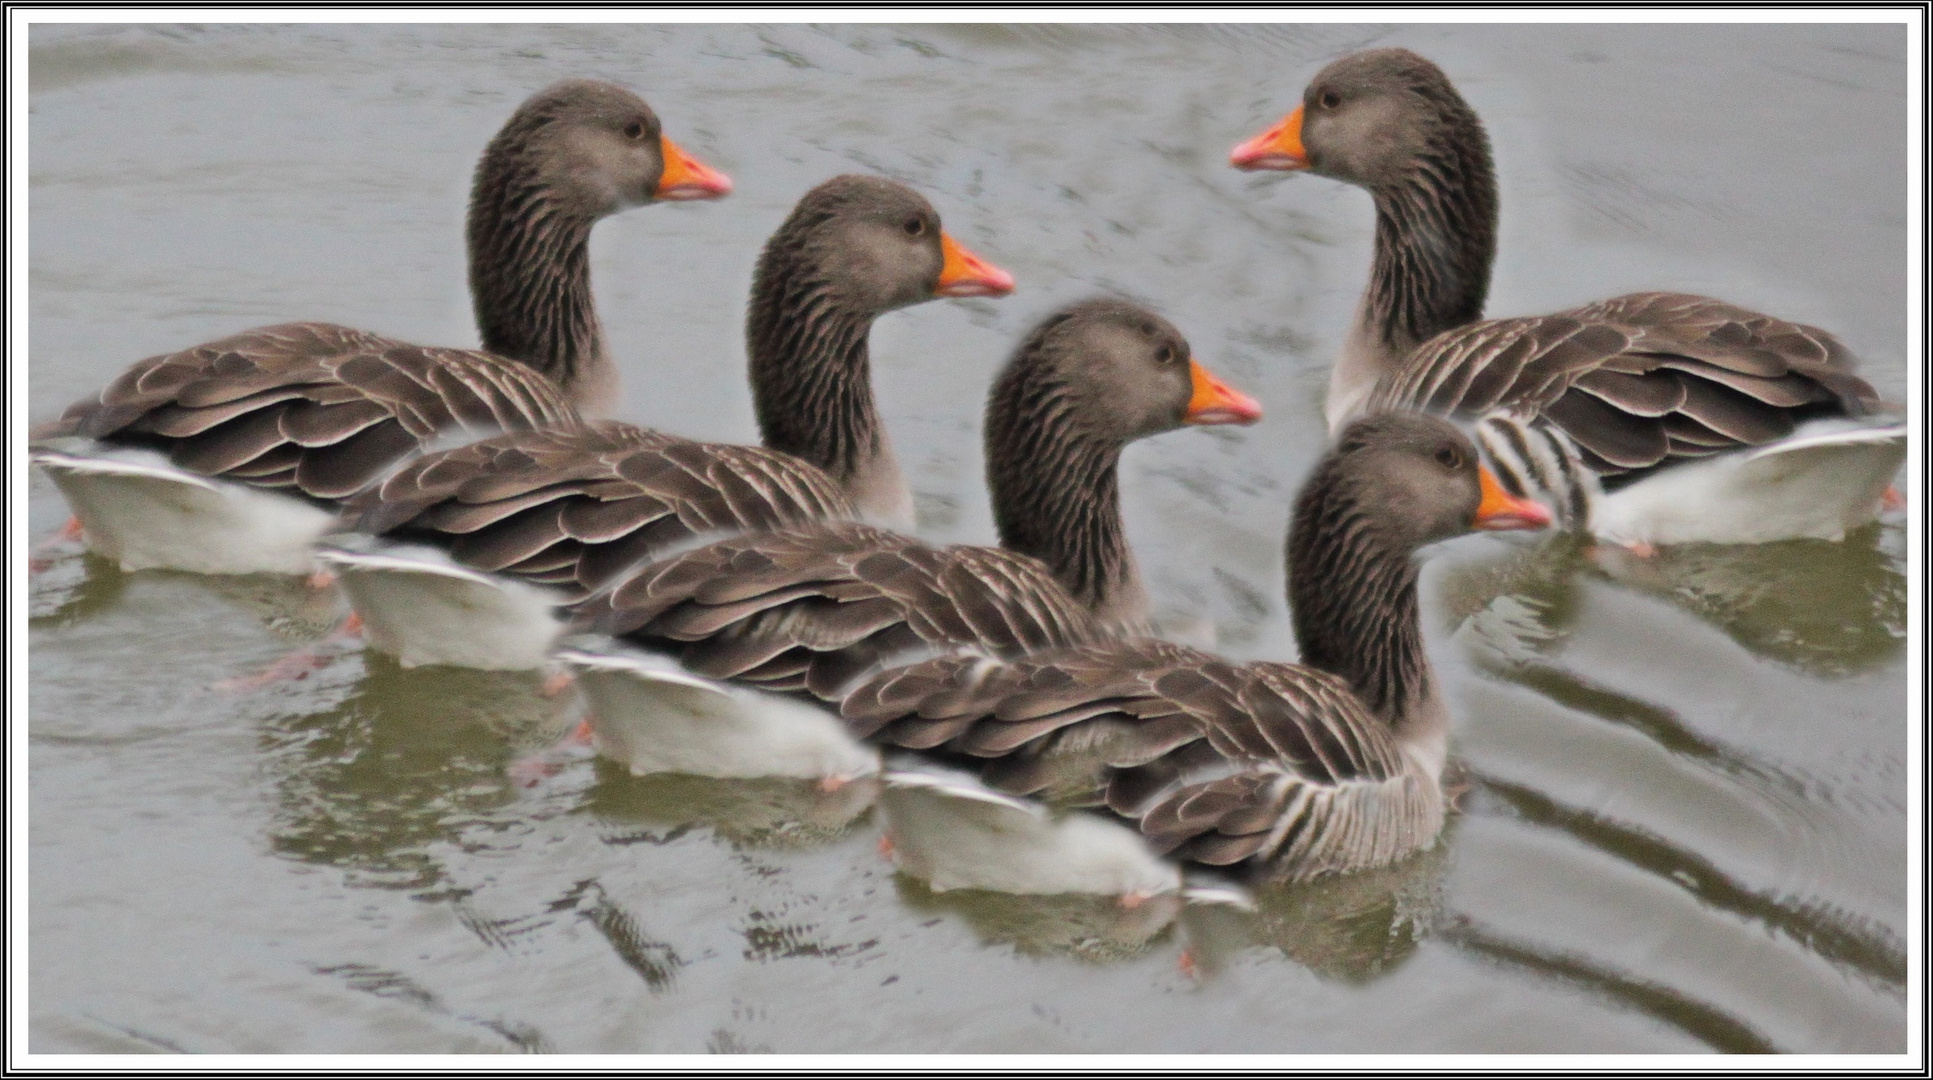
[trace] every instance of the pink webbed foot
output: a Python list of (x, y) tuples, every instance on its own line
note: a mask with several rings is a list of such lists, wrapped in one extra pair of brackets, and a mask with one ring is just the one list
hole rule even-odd
[(288, 654), (253, 675), (235, 677), (218, 681), (211, 688), (228, 694), (254, 690), (280, 682), (301, 680), (326, 665), (327, 659), (313, 649), (303, 649)]
[(84, 530), (78, 517), (70, 516), (62, 526), (35, 546), (29, 560), (29, 574), (36, 574), (46, 571), (52, 564), (52, 560), (43, 556), (45, 552), (68, 543), (79, 542), (84, 539)]
[(879, 855), (883, 858), (890, 860), (894, 859), (895, 853), (895, 844), (890, 833), (882, 833), (878, 842), (877, 848)]
[(1151, 898), (1153, 894), (1139, 891), (1122, 894), (1116, 902), (1121, 909), (1128, 911), (1133, 911)]
[(570, 688), (575, 683), (575, 678), (569, 671), (559, 670), (545, 676), (540, 692), (546, 697), (555, 697)]
[(1889, 485), (1881, 497), (1880, 505), (1883, 512), (1896, 512), (1902, 510), (1906, 507), (1906, 499), (1896, 486)]
[(595, 737), (590, 718), (580, 720), (567, 735), (551, 746), (513, 761), (506, 769), (508, 777), (520, 787), (533, 787), (543, 780), (558, 773), (573, 759), (581, 758), (585, 750), (594, 746)]
[(317, 570), (307, 577), (305, 585), (312, 590), (322, 591), (333, 587), (337, 581), (337, 575), (327, 570)]
[(818, 788), (822, 793), (830, 794), (838, 792), (850, 782), (849, 778), (834, 776), (827, 776), (818, 781)]
[(562, 770), (562, 763), (551, 759), (539, 752), (514, 761), (507, 767), (506, 772), (510, 780), (518, 786), (526, 788), (534, 787), (543, 780)]
[(1199, 973), (1198, 964), (1191, 947), (1184, 947), (1179, 954), (1177, 961), (1177, 968), (1180, 974), (1191, 979), (1199, 979)]

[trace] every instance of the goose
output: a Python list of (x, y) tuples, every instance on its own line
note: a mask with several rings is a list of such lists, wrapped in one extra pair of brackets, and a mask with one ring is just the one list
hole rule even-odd
[(1234, 148), (1231, 163), (1247, 170), (1303, 170), (1363, 187), (1374, 199), (1377, 217), (1372, 272), (1331, 379), (1325, 415), (1333, 431), (1355, 415), (1391, 408), (1417, 408), (1474, 422), (1478, 444), (1508, 490), (1544, 501), (1570, 527), (1645, 553), (1655, 545), (1691, 542), (1750, 543), (1804, 537), (1835, 539), (1876, 517), (1905, 453), (1905, 425), (1852, 370), (1852, 355), (1832, 334), (1704, 297), (1670, 292), (1635, 293), (1544, 316), (1480, 321), (1494, 261), (1498, 198), (1487, 137), (1476, 115), (1437, 66), (1406, 49), (1380, 49), (1348, 55), (1326, 66), (1305, 88), (1302, 104), (1274, 127)]
[(911, 528), (912, 499), (873, 401), (868, 336), (878, 315), (936, 297), (1001, 296), (1013, 292), (1013, 278), (953, 240), (926, 198), (902, 184), (871, 176), (844, 174), (807, 192), (764, 248), (754, 279), (747, 329), (750, 378), (765, 446), (706, 443), (619, 423), (513, 432), (419, 458), (346, 503), (350, 525), (385, 542), (349, 538), (324, 545), (320, 557), (337, 572), (372, 646), (411, 666), (433, 662), (485, 668), (543, 667), (562, 626), (553, 609), (580, 600), (627, 567), (698, 536), (837, 518)]
[(1159, 855), (1290, 882), (1384, 865), (1431, 845), (1446, 816), (1440, 778), (1446, 757), (1449, 714), (1426, 654), (1418, 614), (1416, 553), (1422, 547), (1472, 530), (1542, 529), (1551, 519), (1542, 505), (1505, 492), (1463, 434), (1442, 419), (1414, 413), (1383, 413), (1352, 421), (1315, 468), (1296, 499), (1287, 543), (1288, 595), (1302, 663), (1237, 663), (1185, 646), (1154, 639), (1115, 639), (1006, 658), (964, 651), (878, 672), (851, 689), (840, 705), (854, 735), (896, 746), (986, 760), (980, 775), (1002, 793), (1068, 798), (1078, 793), (1134, 824)]
[[(576, 608), (579, 626), (626, 643), (567, 648), (558, 655), (578, 672), (601, 746), (652, 746), (675, 753), (674, 740), (656, 734), (662, 710), (643, 706), (659, 682), (669, 683), (664, 696), (687, 699), (708, 685), (721, 704), (744, 717), (738, 725), (716, 724), (719, 739), (781, 721), (772, 691), (800, 691), (832, 703), (851, 676), (908, 648), (965, 642), (1003, 655), (1145, 630), (1146, 598), (1120, 522), (1116, 463), (1129, 441), (1187, 425), (1253, 423), (1260, 406), (1205, 370), (1175, 327), (1146, 309), (1115, 299), (1076, 303), (1052, 315), (1025, 338), (990, 391), (985, 434), (988, 476), (1003, 547), (939, 546), (861, 522), (827, 521), (720, 540), (634, 570)], [(676, 651), (686, 673), (667, 681), (659, 659), (640, 656), (635, 644)], [(740, 739), (745, 769), (766, 768), (758, 740)]]
[[(1237, 885), (1186, 872), (1175, 861), (1159, 857), (1136, 829), (1098, 815), (1065, 812), (991, 788), (973, 773), (910, 754), (895, 755), (879, 777), (882, 826), (880, 849), (900, 873), (923, 881), (935, 894), (964, 889), (1024, 896), (1065, 896), (1071, 894), (1113, 897), (1121, 908), (1141, 913), (1128, 925), (1115, 924), (1113, 937), (1130, 928), (1132, 940), (1144, 941), (1173, 921), (1184, 905), (1214, 905), (1253, 913), (1254, 899)], [(1158, 897), (1169, 899), (1166, 905), (1145, 904)]]
[(98, 393), (37, 430), (33, 459), (64, 493), (93, 549), (129, 570), (159, 567), (206, 573), (308, 573), (313, 541), (334, 526), (333, 506), (436, 438), (513, 429), (571, 427), (612, 405), (618, 384), (592, 303), (587, 242), (595, 221), (629, 207), (657, 201), (715, 198), (731, 191), (730, 179), (698, 162), (663, 135), (659, 119), (637, 95), (609, 83), (570, 79), (526, 100), (486, 147), (476, 172), (467, 226), (470, 286), (484, 350), (421, 347), (345, 326), (307, 322), (263, 327), (138, 362)]

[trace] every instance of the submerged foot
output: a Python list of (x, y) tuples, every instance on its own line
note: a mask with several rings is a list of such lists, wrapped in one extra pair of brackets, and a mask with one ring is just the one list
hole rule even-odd
[(45, 557), (45, 553), (59, 547), (84, 540), (84, 530), (78, 517), (70, 516), (62, 526), (34, 547), (29, 560), (29, 574), (38, 574), (51, 567), (53, 559)]
[(551, 746), (517, 759), (507, 765), (506, 774), (517, 786), (529, 788), (562, 771), (567, 764), (584, 756), (584, 752), (594, 746), (594, 733), (590, 719), (586, 716), (568, 734)]
[(287, 654), (254, 675), (240, 676), (216, 681), (211, 688), (224, 693), (236, 693), (255, 690), (280, 682), (297, 681), (326, 666), (329, 658), (314, 649), (303, 649)]

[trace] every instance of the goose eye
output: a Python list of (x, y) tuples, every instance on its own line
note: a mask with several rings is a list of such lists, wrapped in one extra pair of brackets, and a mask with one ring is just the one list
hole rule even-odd
[(1335, 109), (1340, 103), (1340, 96), (1333, 90), (1323, 90), (1318, 97), (1318, 106), (1324, 109)]
[(926, 225), (923, 219), (916, 217), (906, 220), (901, 228), (910, 236), (917, 237), (923, 235), (926, 229)]
[(1451, 446), (1445, 446), (1438, 449), (1434, 456), (1438, 463), (1449, 469), (1456, 469), (1462, 466), (1462, 456), (1456, 448)]
[(643, 122), (634, 120), (625, 126), (622, 133), (628, 138), (634, 140), (642, 138), (645, 132), (645, 126)]
[(1175, 357), (1175, 352), (1171, 345), (1163, 345), (1156, 355), (1157, 360), (1162, 364), (1167, 364), (1172, 363)]

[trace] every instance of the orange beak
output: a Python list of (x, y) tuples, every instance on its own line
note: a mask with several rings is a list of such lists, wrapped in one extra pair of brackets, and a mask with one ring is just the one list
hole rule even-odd
[(1230, 159), (1233, 166), (1246, 170), (1264, 170), (1293, 171), (1308, 167), (1308, 161), (1301, 139), (1303, 110), (1299, 105), (1277, 125), (1234, 148)]
[(1193, 392), (1183, 418), (1185, 423), (1193, 425), (1252, 424), (1262, 417), (1262, 409), (1255, 400), (1222, 381), (1191, 357), (1189, 361)]
[(709, 167), (686, 153), (668, 138), (661, 136), (661, 150), (664, 166), (660, 182), (654, 193), (655, 198), (661, 200), (691, 200), (717, 198), (730, 192), (734, 186), (728, 176)]
[(940, 237), (944, 263), (933, 293), (938, 297), (1004, 296), (1014, 292), (1015, 283), (1011, 274), (987, 262), (959, 244), (943, 230)]
[(1481, 500), (1472, 524), (1472, 528), (1495, 531), (1520, 529), (1531, 530), (1548, 527), (1552, 522), (1550, 512), (1537, 502), (1511, 495), (1505, 491), (1489, 468), (1479, 465), (1479, 477)]

